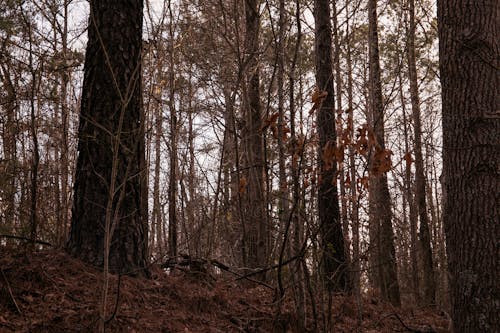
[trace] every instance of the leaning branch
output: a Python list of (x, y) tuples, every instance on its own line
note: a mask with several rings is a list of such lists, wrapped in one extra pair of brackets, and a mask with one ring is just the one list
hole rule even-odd
[(4, 234), (0, 234), (0, 238), (2, 238), (15, 239), (34, 243), (48, 246), (52, 247), (54, 246), (50, 243), (45, 241), (39, 240), (35, 240), (25, 237), (13, 235)]

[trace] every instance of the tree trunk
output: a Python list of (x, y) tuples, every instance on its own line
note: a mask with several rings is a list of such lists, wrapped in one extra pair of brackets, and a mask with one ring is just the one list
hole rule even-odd
[(262, 267), (266, 263), (268, 254), (267, 221), (265, 200), (264, 167), (264, 155), (260, 98), (260, 83), (258, 63), (260, 21), (258, 0), (246, 0), (245, 5), (245, 49), (247, 58), (246, 77), (244, 88), (244, 98), (245, 126), (243, 135), (244, 157), (244, 172), (245, 184), (242, 188), (243, 192), (245, 228), (244, 255), (244, 264), (250, 268)]
[[(284, 0), (280, 0), (279, 5), (279, 27), (277, 49), (277, 79), (278, 101), (278, 133), (277, 137), (278, 145), (279, 186), (279, 218), (281, 227), (288, 232), (288, 228), (285, 227), (289, 220), (290, 208), (290, 200), (287, 180), (286, 167), (286, 146), (285, 119), (284, 100), (285, 100), (284, 91), (284, 32), (286, 28), (285, 25), (285, 5)], [(288, 233), (283, 237), (288, 238)], [(286, 241), (282, 244), (286, 247)]]
[[(294, 153), (292, 163), (290, 163), (290, 172), (292, 179), (292, 201), (295, 208), (292, 213), (293, 231), (293, 244), (292, 248), (294, 254), (298, 254), (301, 249), (303, 238), (303, 231), (302, 220), (300, 216), (300, 210), (302, 205), (302, 201), (300, 195), (300, 176), (299, 159), (302, 158), (301, 149), (298, 145), (296, 126), (296, 98), (295, 93), (296, 71), (297, 61), (299, 56), (302, 37), (302, 32), (300, 12), (300, 0), (295, 0), (295, 20), (297, 28), (297, 33), (292, 61), (290, 66), (289, 79), (289, 97), (290, 119), (290, 138)], [(305, 258), (301, 258), (295, 262), (295, 273), (296, 286), (294, 289), (296, 304), (297, 319), (299, 327), (305, 327), (306, 310), (304, 280), (304, 272), (301, 265)], [(296, 157), (297, 162), (293, 163)]]
[[(347, 64), (347, 84), (348, 106), (348, 113), (347, 128), (349, 131), (349, 137), (351, 141), (349, 145), (349, 174), (350, 182), (349, 186), (350, 204), (351, 208), (350, 212), (350, 216), (352, 232), (352, 272), (352, 284), (354, 293), (359, 301), (361, 294), (361, 279), (360, 244), (359, 206), (359, 200), (356, 185), (357, 176), (356, 171), (354, 139), (355, 135), (354, 122), (354, 111), (353, 80), (351, 47), (352, 39), (350, 31), (350, 24), (348, 18), (346, 25), (346, 34), (348, 39), (347, 44), (346, 60)], [(352, 14), (348, 11), (347, 15), (348, 17)]]
[(496, 332), (500, 326), (500, 293), (498, 279), (500, 275), (499, 255), (500, 223), (499, 199), (500, 193), (500, 151), (499, 147), (500, 129), (498, 90), (500, 84), (499, 67), (500, 41), (498, 37), (500, 28), (499, 5), (497, 1), (481, 1), (472, 3), (464, 0), (438, 0), (438, 14), (440, 69), (442, 89), (443, 155), (443, 181), (444, 205), (443, 216), (447, 245), (452, 305), (452, 318), (455, 332)]
[(420, 115), (420, 101), (418, 89), (418, 82), (415, 49), (415, 0), (409, 0), (409, 16), (408, 39), (407, 52), (411, 99), (414, 134), (415, 174), (415, 195), (420, 223), (419, 238), (422, 253), (423, 273), (423, 300), (427, 305), (435, 304), (435, 294), (436, 290), (431, 243), (431, 238), (429, 230), (429, 219), (427, 211), (424, 168), (422, 149), (422, 133)]
[[(392, 223), (391, 200), (388, 187), (387, 173), (371, 173), (369, 182), (370, 198), (370, 245), (375, 251), (371, 254), (377, 258), (371, 261), (378, 273), (375, 281), (377, 286), (380, 290), (383, 298), (389, 301), (396, 306), (400, 306), (400, 295), (397, 277), (397, 270)], [(371, 115), (371, 123), (376, 141), (376, 149), (385, 150), (384, 111), (382, 91), (380, 69), (378, 41), (377, 6), (376, 0), (369, 0), (368, 4), (369, 26), (369, 88)], [(370, 157), (371, 170), (375, 164), (373, 148)]]
[(175, 35), (173, 29), (174, 19), (172, 5), (171, 1), (168, 2), (169, 20), (169, 37), (170, 41), (169, 48), (169, 100), (168, 102), (170, 114), (170, 148), (169, 163), (170, 169), (168, 191), (168, 209), (169, 217), (168, 240), (169, 255), (174, 257), (177, 256), (178, 247), (177, 246), (178, 229), (177, 208), (177, 187), (178, 168), (177, 145), (177, 112), (175, 106), (175, 80), (174, 63), (175, 59), (174, 54), (174, 43)]
[(38, 70), (34, 68), (33, 53), (32, 27), (30, 23), (26, 22), (29, 32), (29, 66), (31, 74), (30, 107), (30, 131), (32, 142), (32, 148), (33, 154), (31, 157), (31, 168), (30, 189), (31, 193), (30, 200), (30, 234), (31, 244), (30, 246), (31, 250), (35, 250), (35, 246), (37, 238), (38, 226), (38, 213), (37, 209), (38, 191), (38, 175), (40, 159), (37, 122), (37, 110), (41, 109), (34, 104), (40, 101), (36, 97), (37, 87), (37, 80)]
[[(342, 122), (338, 122), (341, 124), (337, 130), (338, 136), (337, 141), (337, 145), (341, 153), (342, 157), (340, 161), (338, 161), (340, 194), (340, 205), (341, 217), (344, 239), (345, 256), (347, 265), (350, 267), (350, 245), (347, 196), (346, 183), (346, 176), (348, 172), (345, 168), (344, 158), (345, 148), (342, 136)], [(342, 102), (342, 89), (343, 89), (341, 68), (340, 59), (341, 50), (339, 38), (340, 31), (338, 25), (337, 0), (333, 1), (333, 2), (333, 8), (334, 12), (332, 16), (333, 28), (334, 56), (333, 62), (335, 73), (335, 91), (336, 111), (340, 121), (343, 113)], [(352, 274), (349, 274), (349, 283), (352, 283)]]
[(5, 100), (5, 107), (6, 111), (5, 120), (2, 127), (2, 146), (5, 165), (2, 171), (2, 182), (5, 181), (5, 185), (2, 189), (2, 201), (5, 202), (4, 214), (4, 219), (3, 224), (6, 228), (6, 233), (12, 233), (16, 224), (16, 173), (18, 172), (17, 151), (17, 117), (19, 109), (16, 88), (13, 83), (9, 69), (8, 62), (5, 67), (2, 62), (0, 65), (1, 70), (1, 74), (6, 95)]
[(316, 83), (320, 93), (326, 93), (319, 106), (317, 117), (317, 125), (319, 137), (318, 158), (319, 171), (318, 192), (318, 209), (322, 240), (322, 261), (323, 277), (329, 291), (348, 291), (348, 268), (345, 253), (344, 240), (340, 216), (336, 178), (337, 169), (335, 161), (326, 161), (324, 152), (332, 147), (336, 148), (335, 109), (332, 62), (332, 39), (329, 2), (324, 0), (315, 0), (314, 5), (315, 31), (315, 51)]
[(91, 4), (80, 120), (77, 163), (71, 231), (67, 249), (73, 255), (91, 264), (102, 267), (107, 257), (104, 250), (109, 249), (109, 270), (116, 273), (144, 274), (147, 262), (147, 193), (145, 180), (144, 121), (141, 93), (142, 7), (142, 0), (129, 1), (126, 5), (119, 2), (94, 0)]
[[(410, 234), (410, 260), (411, 288), (414, 296), (414, 300), (418, 305), (420, 302), (420, 296), (418, 260), (417, 258), (418, 254), (417, 237), (417, 221), (418, 217), (415, 210), (414, 198), (412, 188), (411, 162), (410, 155), (407, 155), (405, 168), (404, 191), (405, 200), (408, 206), (409, 213), (408, 215)], [(405, 103), (404, 101), (402, 87), (402, 80), (400, 76), (400, 84), (401, 90), (400, 92), (402, 101), (403, 127), (405, 142), (405, 148), (406, 154), (410, 154), (410, 147), (409, 136), (410, 136), (407, 119)]]
[[(166, 254), (164, 250), (165, 245), (163, 237), (163, 215), (161, 210), (160, 187), (161, 155), (161, 141), (163, 134), (163, 121), (161, 109), (161, 105), (155, 101), (153, 102), (154, 114), (154, 146), (155, 152), (154, 169), (153, 192), (153, 205), (151, 221), (152, 225), (151, 243), (152, 249), (150, 249), (156, 253), (159, 258)], [(157, 247), (153, 247), (155, 243)]]
[[(71, 207), (69, 193), (71, 184), (68, 184), (69, 175), (71, 174), (69, 163), (69, 118), (68, 97), (69, 75), (69, 70), (67, 69), (61, 73), (61, 124), (62, 128), (61, 139), (61, 162), (60, 166), (61, 174), (61, 187), (62, 227), (61, 234), (58, 235), (60, 244), (62, 244), (66, 238), (68, 233), (69, 220)], [(66, 59), (68, 55), (68, 12), (69, 0), (64, 0), (63, 5), (64, 18), (62, 36), (62, 54), (64, 61), (64, 65), (66, 65)]]

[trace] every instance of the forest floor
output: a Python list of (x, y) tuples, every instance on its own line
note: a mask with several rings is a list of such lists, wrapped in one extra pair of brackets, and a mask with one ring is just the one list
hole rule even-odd
[[(280, 317), (276, 316), (277, 307), (273, 300), (274, 292), (268, 288), (247, 282), (243, 283), (230, 275), (217, 277), (195, 274), (187, 270), (177, 270), (172, 274), (167, 274), (159, 267), (153, 266), (151, 279), (111, 276), (107, 332), (291, 332), (312, 331), (312, 323), (307, 330), (297, 328), (294, 320), (292, 300), (285, 300)], [(0, 332), (97, 332), (102, 281), (102, 273), (59, 250), (45, 250), (32, 254), (16, 251), (10, 251), (0, 248)], [(397, 309), (372, 297), (363, 298), (359, 307), (353, 297), (334, 296), (332, 304), (332, 332), (449, 332), (446, 314), (424, 309)]]

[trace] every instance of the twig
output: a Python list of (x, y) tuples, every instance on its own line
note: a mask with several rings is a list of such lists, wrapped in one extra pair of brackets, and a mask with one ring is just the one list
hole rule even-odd
[(50, 243), (45, 241), (39, 240), (33, 240), (29, 238), (20, 236), (3, 234), (0, 234), (0, 238), (7, 238), (21, 240), (30, 242), (34, 242), (34, 243), (48, 246), (52, 247), (54, 246)]
[(12, 290), (8, 281), (3, 270), (4, 269), (0, 267), (1, 274), (4, 280), (12, 302), (15, 306), (16, 309), (19, 314), (23, 314), (22, 313), (16, 301), (12, 292)]
[(423, 329), (418, 328), (414, 327), (411, 327), (405, 324), (405, 323), (397, 313), (391, 313), (381, 318), (376, 324), (376, 327), (383, 320), (391, 316), (395, 316), (398, 320), (407, 331), (414, 333), (436, 333), (436, 331), (431, 327)]
[(113, 312), (109, 318), (105, 321), (105, 324), (109, 323), (111, 320), (115, 318), (118, 310), (120, 298), (120, 295), (122, 274), (119, 274), (118, 277), (117, 294), (114, 308)]
[[(245, 275), (236, 272), (230, 269), (230, 267), (218, 261), (213, 259), (193, 258), (187, 255), (182, 255), (180, 256), (167, 258), (167, 260), (160, 266), (163, 268), (174, 268), (180, 269), (180, 266), (188, 266), (192, 263), (205, 264), (210, 264), (218, 268), (234, 275), (238, 277), (236, 280), (244, 279), (249, 281), (263, 286), (272, 290), (275, 290), (275, 288), (267, 283), (250, 278), (249, 276), (257, 274), (255, 272)], [(177, 258), (181, 258), (181, 261), (177, 261)]]
[(45, 268), (43, 267), (42, 271), (45, 276), (52, 282), (55, 288), (62, 292), (63, 292), (64, 296), (65, 296), (72, 300), (76, 302), (83, 302), (79, 299), (74, 297), (70, 294), (66, 292), (66, 290), (58, 286), (56, 281), (47, 273)]

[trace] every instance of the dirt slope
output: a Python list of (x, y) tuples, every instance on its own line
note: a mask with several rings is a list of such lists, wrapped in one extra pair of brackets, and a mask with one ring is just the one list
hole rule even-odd
[[(273, 291), (261, 286), (243, 285), (230, 276), (214, 278), (210, 276), (201, 276), (181, 271), (168, 275), (158, 267), (152, 266), (152, 279), (144, 279), (112, 276), (110, 282), (110, 292), (108, 332), (297, 332), (292, 311), (292, 301), (286, 300), (280, 318), (280, 330), (276, 329), (276, 307), (273, 301)], [(98, 312), (103, 274), (58, 250), (45, 250), (32, 255), (0, 249), (0, 332), (95, 332), (97, 328)], [(447, 332), (448, 321), (444, 314), (413, 310), (399, 310), (371, 298), (362, 302), (362, 326), (360, 332)], [(358, 332), (359, 307), (353, 298), (339, 296), (334, 298), (332, 318), (334, 325), (332, 332)]]

